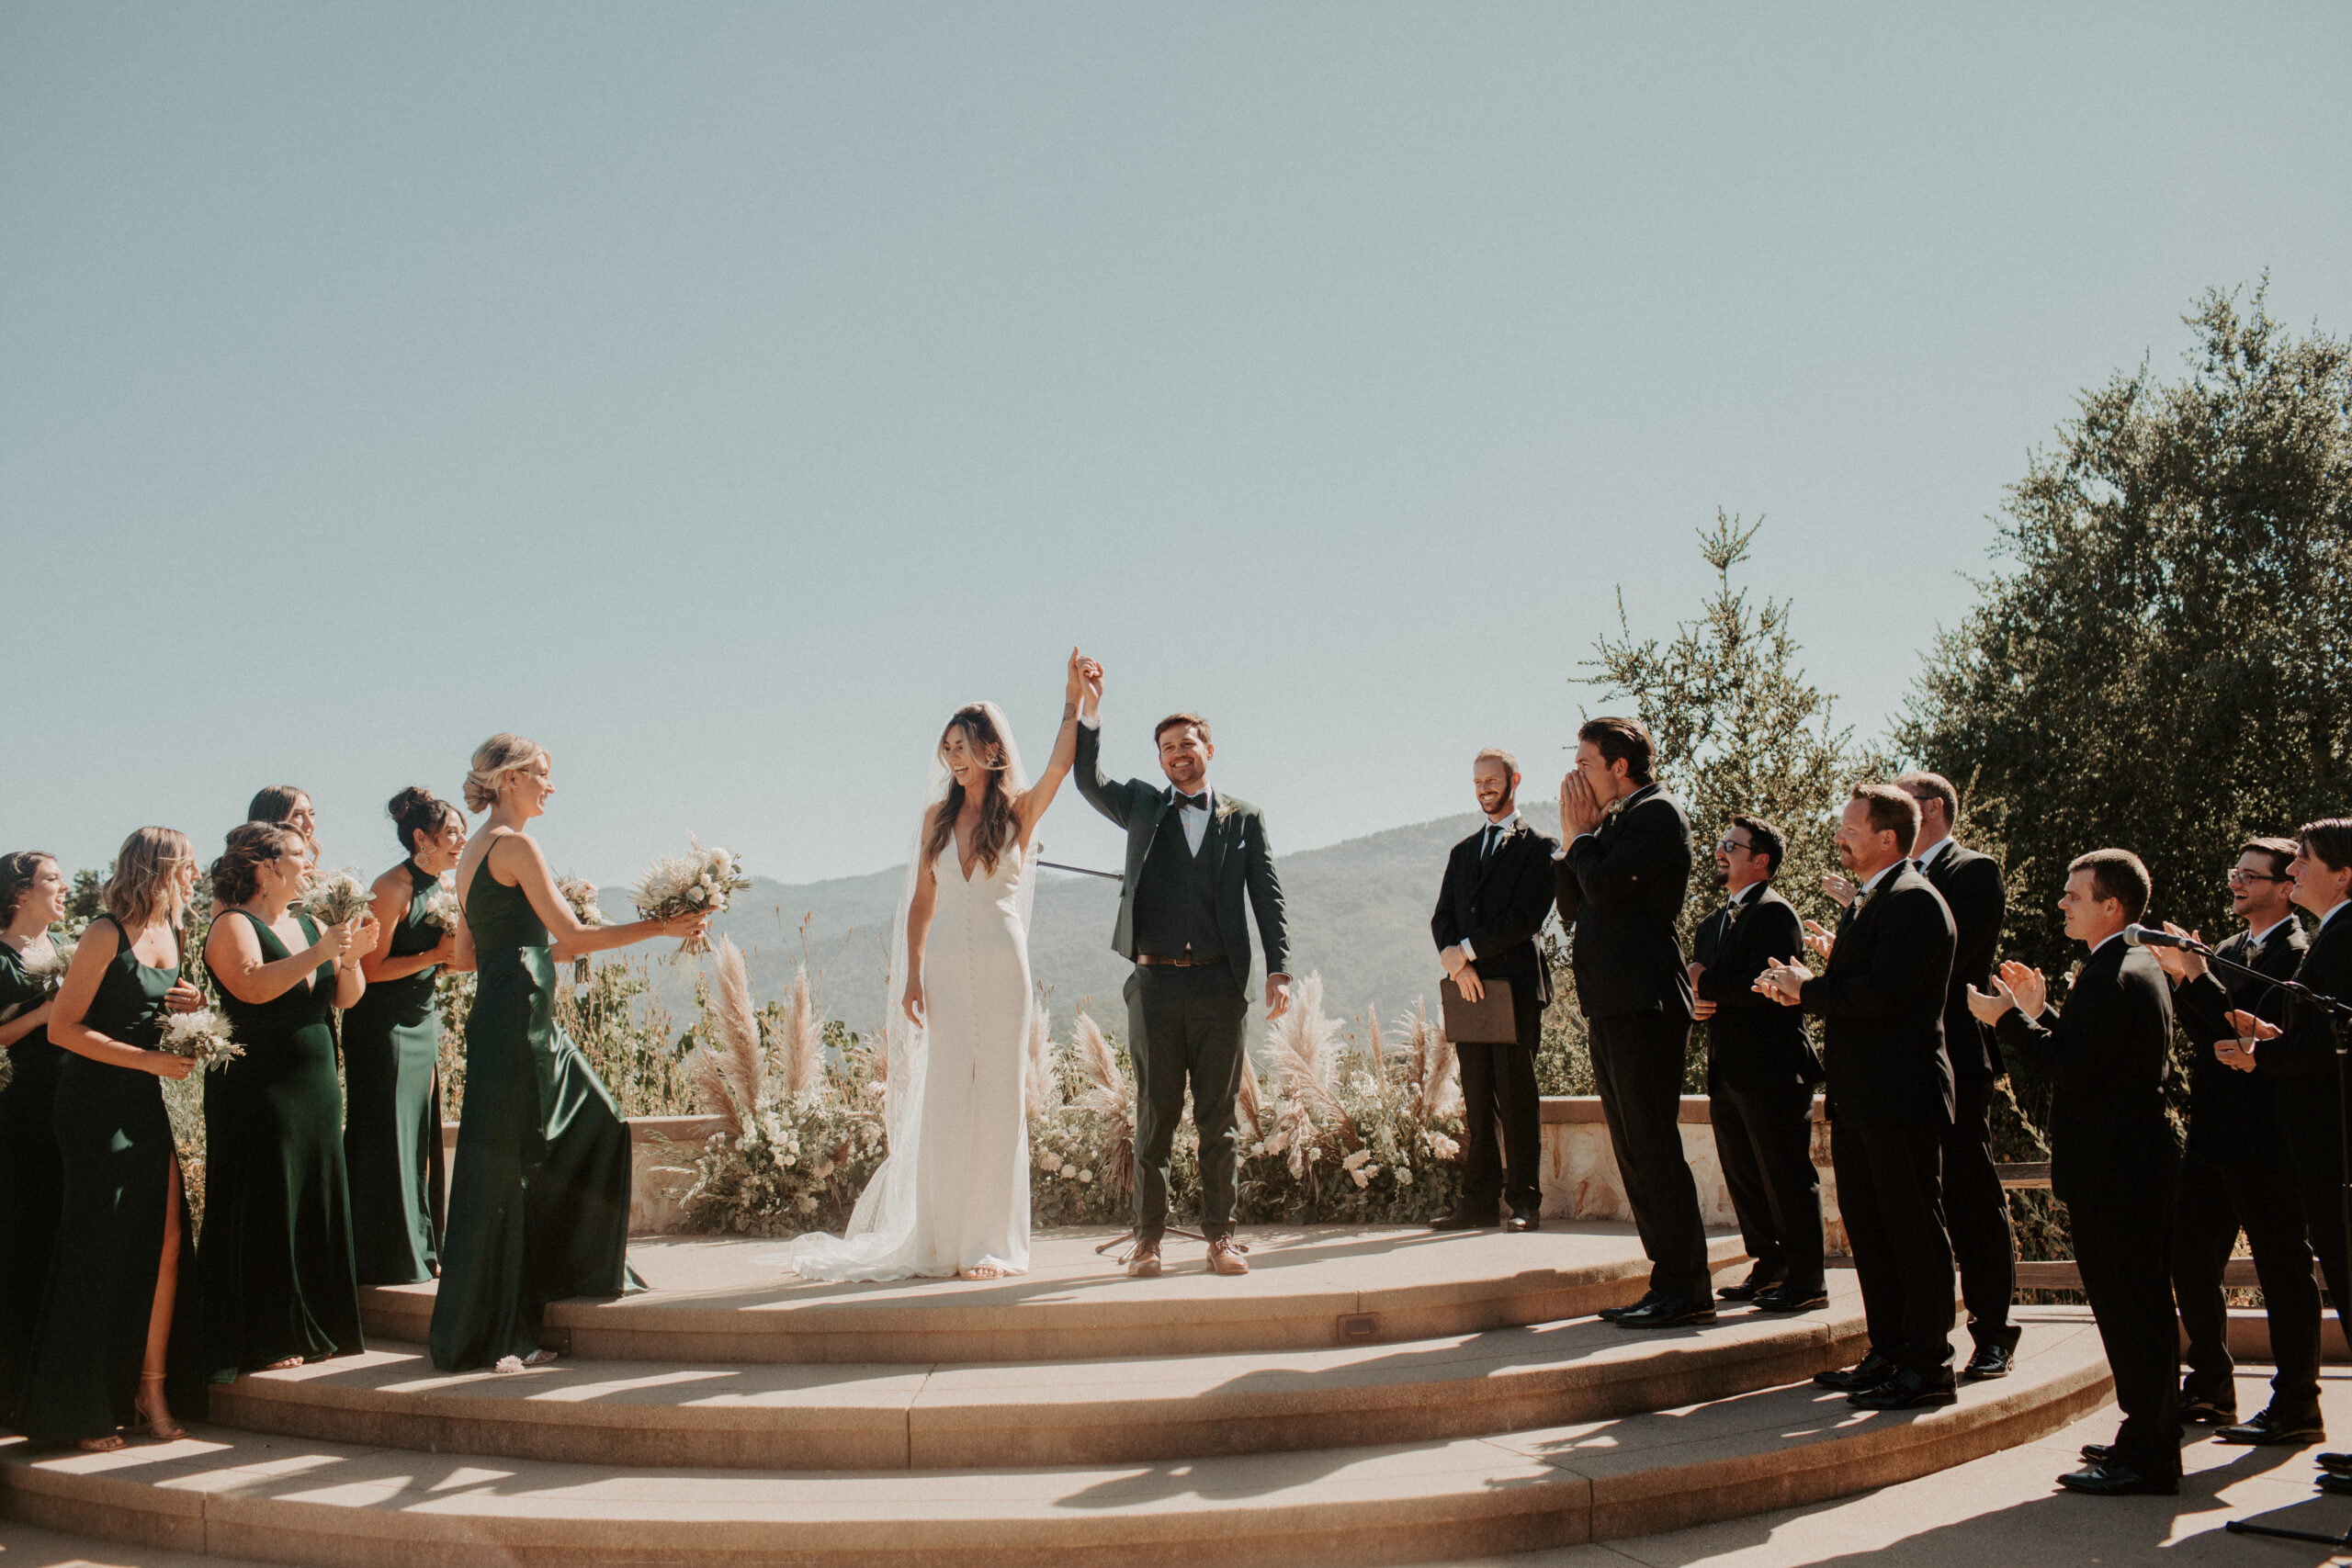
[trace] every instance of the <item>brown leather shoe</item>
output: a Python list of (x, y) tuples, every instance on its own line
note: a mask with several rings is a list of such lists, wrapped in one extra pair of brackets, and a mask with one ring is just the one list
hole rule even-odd
[(1210, 1271), (1220, 1275), (1236, 1276), (1248, 1274), (1250, 1267), (1241, 1248), (1232, 1235), (1224, 1235), (1214, 1238), (1209, 1244), (1207, 1265)]
[(1129, 1276), (1136, 1278), (1157, 1278), (1162, 1273), (1159, 1241), (1156, 1238), (1137, 1240), (1127, 1255), (1126, 1267)]

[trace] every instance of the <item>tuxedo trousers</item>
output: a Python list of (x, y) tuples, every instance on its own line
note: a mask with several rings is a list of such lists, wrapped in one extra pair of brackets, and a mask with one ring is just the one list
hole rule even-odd
[(2177, 1481), (2180, 1475), (2178, 1393), (2179, 1327), (2174, 1310), (2169, 1267), (2170, 1239), (2174, 1223), (2174, 1173), (2168, 1166), (2096, 1201), (2067, 1196), (2066, 1202), (2079, 1270), (2112, 1374), (2115, 1398), (2123, 1417), (2113, 1444), (2117, 1458), (2147, 1478)]
[(2015, 1287), (2015, 1247), (2007, 1194), (2001, 1185), (1990, 1146), (1990, 1082), (1958, 1085), (1955, 1120), (1942, 1134), (1940, 1189), (1944, 1213), (1974, 1344), (2013, 1350), (2022, 1332), (2008, 1322)]
[(1167, 1224), (1173, 1146), (1189, 1083), (1199, 1147), (1203, 1233), (1212, 1238), (1233, 1233), (1238, 1205), (1238, 1099), (1243, 1065), (1248, 998), (1236, 987), (1228, 965), (1137, 965), (1125, 985), (1131, 1056), (1136, 1074), (1135, 1216), (1138, 1237), (1158, 1240)]
[(1934, 1375), (1948, 1366), (1951, 1354), (1950, 1337), (1954, 1321), (1953, 1263), (1939, 1198), (1940, 1134), (1935, 1123), (1871, 1120), (1836, 1116), (1831, 1122), (1832, 1156), (1838, 1202), (1863, 1299), (1870, 1348), (1897, 1366)]
[(1824, 1233), (1818, 1175), (1811, 1155), (1813, 1089), (1809, 1084), (1796, 1083), (1767, 1090), (1743, 1091), (1711, 1084), (1710, 1112), (1717, 1154), (1747, 1251), (1764, 1278), (1781, 1280), (1800, 1293), (1815, 1292), (1825, 1281)]
[(2343, 1146), (2339, 1087), (2333, 1066), (2319, 1074), (2284, 1076), (2276, 1080), (2275, 1111), (2284, 1147), (2294, 1171), (2311, 1247), (2317, 1258), (2339, 1326), (2352, 1348), (2352, 1244), (2344, 1223)]
[(2192, 1156), (2183, 1160), (2171, 1251), (2171, 1286), (2187, 1340), (2182, 1393), (2235, 1409), (2234, 1364), (2228, 1348), (2223, 1273), (2242, 1228), (2248, 1238), (2264, 1299), (2273, 1359), (2271, 1407), (2284, 1417), (2317, 1415), (2322, 1312), (2301, 1200), (2290, 1162), (2275, 1148), (2252, 1157), (2218, 1161)]
[(1653, 1263), (1648, 1286), (1655, 1294), (1692, 1303), (1713, 1303), (1713, 1285), (1696, 1188), (1679, 1134), (1679, 1104), (1690, 1021), (1660, 1010), (1587, 1020), (1596, 1085), (1623, 1184), (1646, 1258)]
[(1542, 1004), (1514, 986), (1515, 1043), (1465, 1043), (1456, 1045), (1464, 1105), (1464, 1174), (1459, 1211), (1489, 1222), (1496, 1217), (1498, 1201), (1532, 1219), (1540, 1213), (1541, 1100), (1533, 1065), (1541, 1035)]

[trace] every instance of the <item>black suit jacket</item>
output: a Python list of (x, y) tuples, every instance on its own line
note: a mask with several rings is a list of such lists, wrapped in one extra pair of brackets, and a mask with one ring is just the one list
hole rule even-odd
[(1940, 897), (1907, 861), (1842, 917), (1830, 960), (1824, 973), (1804, 984), (1800, 996), (1802, 1010), (1823, 1017), (1828, 1106), (1831, 1117), (1944, 1125), (1953, 1120), (1953, 1080), (1943, 1035), (1943, 1008), (1956, 941), (1953, 920)]
[[(1214, 869), (1217, 923), (1236, 985), (1247, 996), (1251, 971), (1251, 953), (1244, 910), (1245, 895), (1265, 949), (1270, 974), (1289, 973), (1285, 903), (1262, 817), (1255, 807), (1218, 791), (1205, 847)], [(1118, 784), (1104, 778), (1099, 762), (1100, 728), (1080, 724), (1072, 771), (1081, 795), (1104, 816), (1127, 830), (1127, 847), (1118, 915), (1111, 945), (1130, 962), (1136, 956), (1133, 910), (1147, 858), (1158, 831), (1183, 832), (1171, 812), (1173, 788), (1133, 779)]]
[(1794, 961), (1804, 953), (1802, 922), (1795, 909), (1768, 883), (1745, 894), (1736, 908), (1728, 902), (1703, 919), (1694, 937), (1694, 961), (1704, 967), (1695, 991), (1701, 999), (1715, 1003), (1717, 1010), (1708, 1024), (1710, 1089), (1719, 1086), (1738, 1092), (1756, 1092), (1823, 1081), (1822, 1066), (1807, 1035), (1804, 1014), (1754, 991), (1754, 981), (1771, 963)]
[(2039, 1019), (2028, 1020), (2015, 1008), (2002, 1015), (1996, 1029), (2016, 1061), (2055, 1085), (2051, 1126), (2053, 1192), (2064, 1201), (2140, 1202), (2168, 1179), (2177, 1154), (2164, 1103), (2173, 1020), (2170, 988), (2153, 955), (2127, 946), (2119, 936), (2090, 955), (2064, 998), (2064, 1009), (2049, 1006)]
[(1956, 948), (1944, 1010), (1946, 1044), (1958, 1092), (1977, 1095), (2006, 1072), (1996, 1034), (1977, 1022), (1965, 999), (1969, 986), (1988, 993), (2006, 909), (2006, 893), (1997, 862), (1949, 840), (1928, 869), (1927, 876), (1951, 911), (1956, 931)]
[[(2233, 1008), (2248, 1010), (2276, 1024), (2286, 1022), (2288, 995), (2264, 980), (2216, 968), (2172, 990), (2176, 1018), (2190, 1046), (2190, 1088), (2187, 1152), (2194, 1157), (2222, 1163), (2275, 1157), (2279, 1135), (2274, 1108), (2274, 1077), (2257, 1072), (2245, 1072), (2223, 1065), (2214, 1055), (2214, 1043), (2235, 1036), (2225, 1014)], [(2255, 953), (2250, 931), (2238, 932), (2217, 948), (2218, 956), (2256, 969), (2274, 979), (2291, 979), (2303, 959), (2310, 941), (2291, 917)]]
[(1550, 976), (1535, 941), (1555, 897), (1551, 857), (1556, 841), (1529, 827), (1522, 818), (1481, 864), (1485, 826), (1456, 845), (1450, 853), (1431, 925), (1432, 937), (1440, 950), (1468, 941), (1476, 956), (1472, 964), (1482, 980), (1500, 978), (1510, 982), (1516, 1000), (1548, 1003), (1553, 996)]
[(1659, 1010), (1689, 1021), (1692, 1012), (1690, 981), (1676, 929), (1692, 865), (1691, 835), (1679, 805), (1661, 784), (1652, 784), (1633, 794), (1591, 833), (1580, 836), (1555, 865), (1556, 903), (1564, 925), (1573, 931), (1571, 955), (1580, 1010), (1589, 1019)]
[[(2284, 1032), (2277, 1039), (2260, 1043), (2256, 1051), (2259, 1075), (2302, 1079), (2335, 1073), (2334, 1039), (2325, 1012), (2290, 996), (2285, 1003)], [(2307, 950), (2292, 978), (2322, 996), (2352, 1001), (2352, 909), (2341, 910), (2311, 935)], [(2277, 1090), (2279, 1094), (2311, 1091), (2308, 1084)]]

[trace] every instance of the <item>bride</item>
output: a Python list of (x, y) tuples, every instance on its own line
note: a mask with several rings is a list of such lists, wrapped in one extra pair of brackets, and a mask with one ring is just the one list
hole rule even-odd
[(1099, 702), (1100, 667), (1072, 649), (1060, 732), (1043, 777), (1029, 784), (1002, 712), (991, 702), (959, 707), (944, 730), (894, 935), (891, 977), (906, 976), (898, 1009), (888, 1021), (888, 1156), (862, 1192), (843, 1237), (812, 1233), (762, 1258), (815, 1280), (866, 1280), (948, 1276), (984, 1280), (1027, 1271), (1030, 1206), (1023, 1070), (1034, 991), (1026, 950), (1035, 868), (1034, 831), (1073, 763), (1080, 705)]

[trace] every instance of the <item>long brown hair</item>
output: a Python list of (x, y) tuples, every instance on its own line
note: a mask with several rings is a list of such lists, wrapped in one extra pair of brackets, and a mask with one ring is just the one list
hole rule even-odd
[(176, 928), (186, 911), (179, 905), (175, 881), (179, 864), (195, 863), (195, 852), (188, 839), (177, 830), (161, 827), (141, 828), (126, 839), (118, 855), (113, 872), (100, 890), (104, 908), (122, 928), (126, 943), (145, 927), (168, 921)]
[[(1010, 753), (984, 704), (971, 704), (958, 709), (943, 730), (940, 741), (941, 752), (960, 728), (974, 760), (988, 770), (989, 779), (973, 840), (977, 860), (986, 874), (992, 875), (1004, 851), (1013, 843), (1017, 831), (1013, 792), (1009, 776)], [(967, 799), (963, 786), (951, 779), (947, 794), (937, 807), (924, 840), (923, 864), (932, 864), (953, 841), (955, 825)]]

